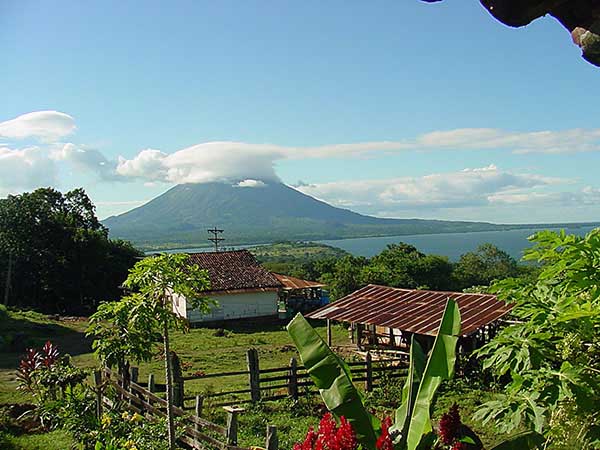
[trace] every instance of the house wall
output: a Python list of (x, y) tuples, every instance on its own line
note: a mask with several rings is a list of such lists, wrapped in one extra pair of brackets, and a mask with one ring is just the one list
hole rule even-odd
[(259, 292), (243, 293), (220, 295), (211, 295), (210, 298), (218, 302), (218, 305), (213, 306), (209, 314), (203, 315), (198, 311), (187, 307), (187, 318), (191, 323), (227, 320), (235, 319), (277, 315), (278, 311), (277, 302), (278, 298), (276, 290), (275, 291)]

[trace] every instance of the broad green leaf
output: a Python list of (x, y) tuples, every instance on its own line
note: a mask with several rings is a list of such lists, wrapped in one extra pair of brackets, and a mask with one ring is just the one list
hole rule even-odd
[(322, 398), (327, 408), (338, 417), (344, 416), (351, 424), (357, 436), (358, 441), (366, 448), (374, 448), (380, 427), (379, 421), (365, 409), (360, 394), (352, 382), (349, 368), (327, 345), (301, 314), (297, 314), (295, 318), (288, 324), (287, 329), (298, 350), (303, 363), (316, 386), (318, 387)]
[(540, 434), (534, 431), (530, 431), (526, 432), (520, 433), (497, 445), (489, 450), (526, 450), (541, 449), (545, 441), (544, 437)]
[(438, 388), (443, 380), (449, 379), (453, 376), (456, 359), (456, 346), (460, 332), (460, 315), (458, 306), (455, 301), (448, 299), (433, 347), (429, 356), (418, 391), (410, 422), (407, 439), (407, 450), (415, 450), (418, 446), (422, 436), (432, 431), (430, 412), (432, 400)]
[(410, 348), (410, 362), (408, 375), (402, 393), (402, 403), (395, 413), (395, 420), (394, 424), (391, 428), (391, 432), (400, 432), (395, 444), (400, 444), (405, 443), (411, 416), (426, 362), (426, 356), (419, 343), (415, 340), (413, 335)]

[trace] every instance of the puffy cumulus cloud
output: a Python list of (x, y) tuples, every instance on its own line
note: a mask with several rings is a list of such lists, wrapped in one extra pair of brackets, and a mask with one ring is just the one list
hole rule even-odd
[(481, 168), (467, 169), (457, 172), (432, 174), (420, 177), (407, 177), (378, 180), (356, 180), (297, 186), (300, 191), (338, 206), (358, 209), (364, 212), (389, 216), (391, 212), (406, 209), (417, 210), (443, 208), (458, 208), (487, 205), (495, 201), (502, 195), (515, 195), (532, 189), (567, 183), (569, 180), (541, 176), (536, 174), (519, 174), (502, 170), (494, 165)]
[(6, 147), (0, 147), (0, 196), (5, 196), (12, 193), (17, 193), (42, 186), (52, 186), (57, 184), (57, 177), (56, 168), (52, 160), (49, 158), (46, 150), (38, 147), (30, 147), (22, 149), (13, 149)]
[(59, 186), (61, 182), (58, 177), (60, 165), (66, 163), (75, 169), (90, 172), (102, 180), (123, 180), (115, 171), (116, 163), (107, 160), (101, 152), (93, 149), (87, 149), (72, 143), (23, 147), (17, 149), (0, 145), (0, 196), (4, 196), (10, 193), (16, 193), (44, 186)]
[(235, 142), (211, 142), (196, 145), (168, 154), (155, 150), (150, 149), (142, 151), (132, 159), (119, 158), (116, 172), (121, 176), (153, 182), (178, 183), (202, 183), (219, 181), (230, 182), (238, 182), (242, 180), (255, 180), (270, 181), (279, 180), (274, 169), (274, 162), (283, 157), (278, 146), (251, 144)]
[(74, 119), (70, 115), (56, 111), (37, 111), (21, 115), (13, 119), (2, 122), (0, 122), (0, 137), (11, 139), (19, 139), (36, 138), (46, 142), (52, 142), (69, 135), (74, 132), (76, 128)]

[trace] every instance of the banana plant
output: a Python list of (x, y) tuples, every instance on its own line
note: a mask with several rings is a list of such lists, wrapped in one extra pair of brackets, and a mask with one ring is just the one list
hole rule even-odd
[[(436, 444), (431, 421), (431, 407), (436, 392), (442, 382), (453, 377), (456, 360), (456, 349), (461, 323), (459, 308), (455, 301), (448, 299), (431, 352), (427, 356), (413, 335), (410, 350), (410, 364), (407, 378), (402, 393), (402, 405), (395, 411), (395, 423), (389, 430), (394, 439), (394, 450), (419, 450), (431, 448)], [(344, 416), (351, 424), (363, 449), (374, 450), (381, 428), (380, 422), (365, 409), (361, 394), (352, 382), (350, 370), (343, 360), (336, 355), (302, 315), (298, 314), (287, 326), (288, 331), (298, 350), (302, 361), (313, 381), (318, 388), (326, 407), (338, 418)], [(542, 436), (534, 432), (528, 432), (513, 437), (497, 446), (493, 450), (533, 449), (538, 447), (543, 440)]]
[(394, 441), (396, 448), (411, 450), (417, 449), (423, 438), (431, 434), (433, 430), (430, 415), (431, 405), (436, 392), (443, 380), (451, 379), (454, 373), (456, 358), (456, 346), (460, 332), (461, 322), (459, 308), (455, 301), (448, 299), (434, 343), (428, 359), (413, 335), (410, 350), (410, 362), (409, 371), (403, 391), (403, 400), (401, 405), (396, 411), (394, 425), (390, 432), (396, 435)]
[[(442, 380), (450, 378), (453, 374), (455, 359), (455, 348), (460, 330), (460, 317), (457, 304), (449, 299), (446, 306), (434, 345), (428, 359), (416, 340), (412, 341), (409, 374), (404, 390), (403, 402), (396, 412), (396, 424), (393, 430), (397, 436), (395, 446), (399, 449), (415, 450), (424, 436), (431, 433), (430, 407), (434, 395)], [(380, 422), (366, 410), (360, 393), (353, 384), (348, 366), (327, 345), (300, 313), (288, 325), (287, 329), (299, 352), (303, 363), (319, 391), (326, 406), (337, 417), (345, 416), (352, 425), (359, 441), (365, 449), (374, 449), (377, 437), (380, 432)]]
[(381, 425), (377, 418), (369, 413), (364, 406), (362, 395), (353, 384), (350, 370), (343, 360), (336, 355), (299, 312), (292, 321), (288, 324), (287, 329), (299, 352), (302, 362), (318, 389), (325, 405), (336, 417), (344, 416), (350, 423), (355, 431), (358, 442), (366, 449), (374, 449)]

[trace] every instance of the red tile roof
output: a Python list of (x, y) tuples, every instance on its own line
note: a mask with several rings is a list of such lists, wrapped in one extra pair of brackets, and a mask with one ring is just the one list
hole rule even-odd
[(310, 313), (307, 317), (315, 319), (330, 319), (340, 321), (384, 326), (418, 334), (435, 335), (440, 323), (447, 298), (457, 301), (461, 315), (461, 335), (468, 335), (485, 325), (494, 322), (509, 312), (512, 306), (497, 299), (495, 295), (401, 289), (375, 285), (369, 285), (343, 298)]
[(284, 285), (284, 289), (293, 290), (303, 289), (310, 288), (320, 288), (326, 285), (321, 283), (305, 280), (290, 276), (276, 273), (272, 274)]
[(275, 276), (260, 265), (249, 251), (245, 250), (238, 250), (234, 251), (206, 252), (190, 254), (190, 261), (203, 269), (207, 270), (211, 284), (210, 292), (239, 291), (249, 292), (254, 291), (275, 290), (282, 287), (281, 283)]

